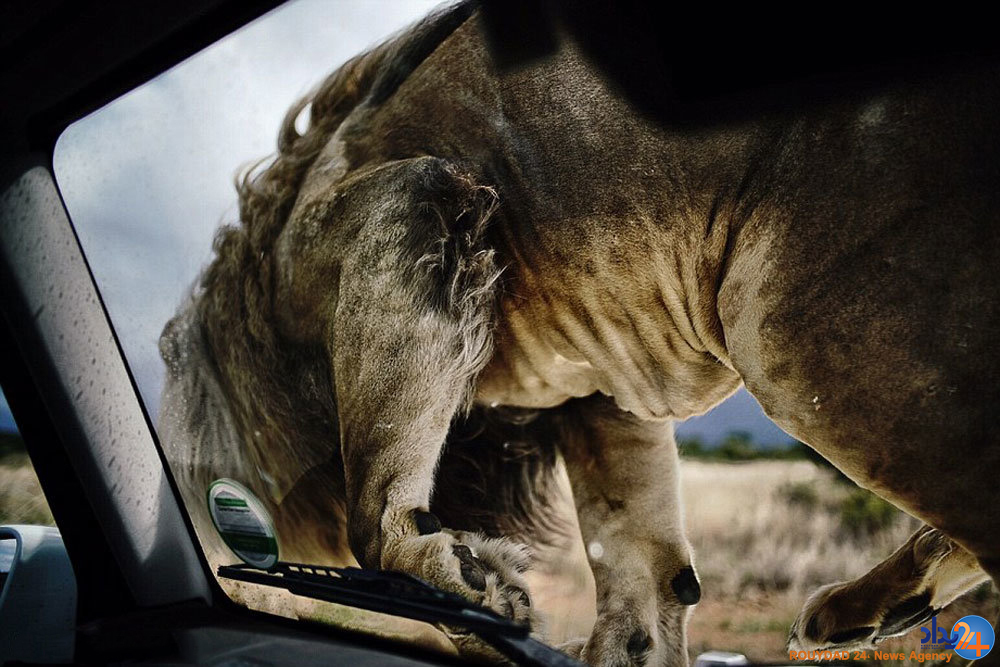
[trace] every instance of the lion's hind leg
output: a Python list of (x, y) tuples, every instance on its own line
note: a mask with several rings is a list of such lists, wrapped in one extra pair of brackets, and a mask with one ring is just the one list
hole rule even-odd
[(914, 533), (905, 544), (863, 576), (851, 581), (824, 586), (810, 596), (791, 628), (789, 639), (789, 650), (848, 649), (867, 648), (884, 639), (904, 634), (926, 622), (962, 594), (989, 579), (973, 555), (937, 530), (924, 526)]

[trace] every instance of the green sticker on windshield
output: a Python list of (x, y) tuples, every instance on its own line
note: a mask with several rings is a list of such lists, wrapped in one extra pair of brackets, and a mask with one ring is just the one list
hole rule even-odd
[(270, 516), (261, 501), (247, 488), (238, 482), (228, 479), (219, 479), (210, 485), (207, 495), (209, 510), (214, 526), (226, 544), (242, 561), (251, 566), (266, 569), (273, 567), (278, 561), (278, 548), (275, 529)]

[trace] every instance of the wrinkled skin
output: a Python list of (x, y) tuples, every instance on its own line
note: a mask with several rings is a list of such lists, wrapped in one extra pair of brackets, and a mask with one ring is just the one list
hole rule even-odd
[[(161, 344), (170, 370), (165, 407), (168, 455), (194, 469), (213, 456), (249, 479), (299, 526), (346, 520), (349, 549), (362, 565), (408, 571), (519, 620), (531, 619), (522, 547), (507, 539), (488, 544), (428, 517), (438, 461), (453, 419), (469, 406), (539, 408), (567, 467), (582, 531), (597, 586), (597, 621), (591, 637), (572, 646), (591, 665), (686, 664), (685, 624), (700, 590), (682, 523), (671, 421), (706, 412), (744, 383), (771, 418), (857, 481), (935, 528), (981, 573), (1000, 577), (1000, 510), (993, 484), (1000, 476), (1000, 432), (992, 416), (1000, 374), (996, 213), (1000, 208), (1000, 131), (995, 71), (890, 86), (811, 111), (707, 128), (655, 124), (632, 111), (565, 40), (556, 55), (520, 71), (495, 72), (475, 18), (417, 32), (350, 65), (316, 93), (308, 135), (294, 137), (291, 113), (276, 166), (244, 189), (243, 227), (225, 232), (193, 302), (169, 325)], [(306, 499), (299, 493), (304, 473), (332, 460), (336, 471)], [(261, 214), (253, 202), (272, 185), (280, 204)], [(211, 472), (181, 479), (194, 496)], [(810, 600), (809, 615), (819, 614), (830, 595)], [(456, 639), (468, 654), (482, 654), (473, 639)], [(201, 424), (181, 397), (202, 403)]]

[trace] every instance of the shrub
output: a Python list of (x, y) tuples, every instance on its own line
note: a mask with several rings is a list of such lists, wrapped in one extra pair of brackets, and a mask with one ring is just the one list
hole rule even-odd
[(708, 458), (708, 453), (702, 439), (696, 436), (677, 440), (679, 454), (683, 457), (690, 458)]
[(858, 488), (851, 491), (840, 505), (840, 520), (842, 528), (853, 535), (872, 535), (890, 526), (900, 512), (894, 506), (871, 493), (863, 489)]
[(758, 458), (759, 452), (752, 442), (752, 437), (749, 433), (742, 431), (732, 431), (723, 440), (717, 450), (719, 457), (725, 460), (734, 461), (746, 461)]
[(818, 505), (820, 499), (813, 482), (787, 482), (778, 487), (777, 492), (778, 497), (791, 506), (813, 511)]
[(19, 434), (15, 433), (0, 431), (0, 460), (10, 456), (25, 454), (25, 448), (24, 443)]

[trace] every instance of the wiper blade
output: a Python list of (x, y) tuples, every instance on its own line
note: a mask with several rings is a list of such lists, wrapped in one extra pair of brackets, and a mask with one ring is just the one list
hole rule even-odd
[(222, 566), (218, 570), (219, 576), (285, 589), (297, 595), (433, 623), (445, 623), (476, 631), (496, 632), (507, 635), (524, 637), (528, 635), (528, 628), (510, 621), (457, 595), (438, 589), (418, 578), (401, 572), (368, 570), (350, 567), (342, 568), (280, 562), (268, 571), (245, 564)]
[(473, 632), (503, 655), (519, 664), (543, 667), (578, 667), (583, 664), (529, 636), (529, 628), (501, 616), (456, 594), (444, 591), (416, 577), (401, 572), (369, 570), (351, 567), (342, 568), (280, 562), (267, 571), (244, 564), (219, 566), (218, 576), (272, 587), (283, 588), (296, 595), (431, 623), (439, 623)]

